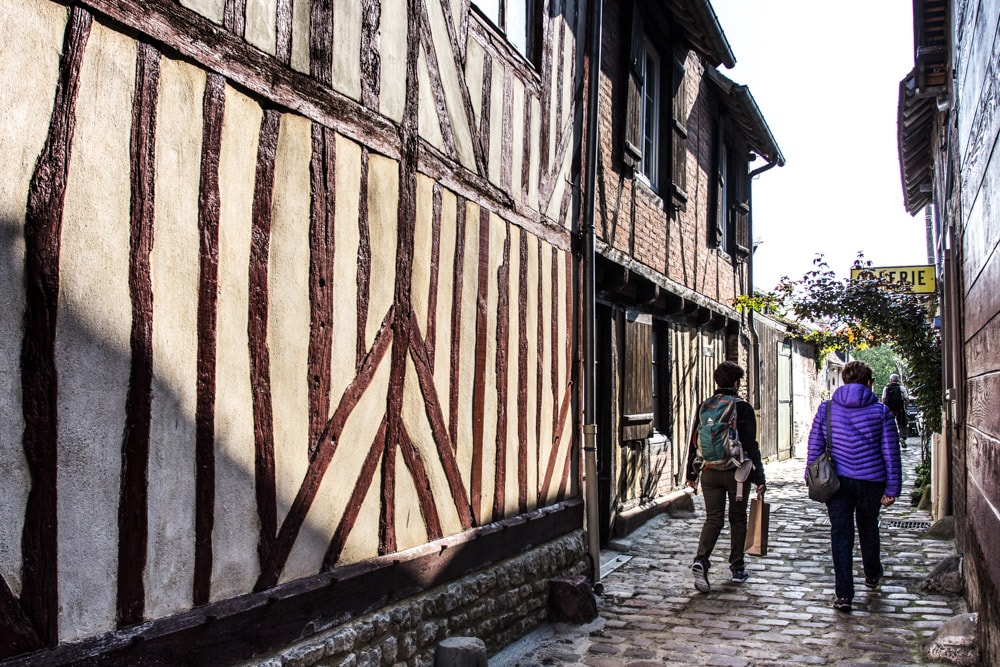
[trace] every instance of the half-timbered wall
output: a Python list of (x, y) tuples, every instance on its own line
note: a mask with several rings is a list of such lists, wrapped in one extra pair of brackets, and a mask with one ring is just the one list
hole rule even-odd
[(578, 0), (550, 0), (539, 13), (546, 45), (536, 66), (526, 62), (463, 1), (151, 0), (5, 0), (0, 15), (0, 126), (0, 167), (2, 415), (7, 426), (0, 435), (0, 657), (86, 638), (393, 554), (557, 504), (580, 494), (575, 445), (576, 267), (571, 253), (572, 153), (580, 119), (578, 38), (583, 12)]

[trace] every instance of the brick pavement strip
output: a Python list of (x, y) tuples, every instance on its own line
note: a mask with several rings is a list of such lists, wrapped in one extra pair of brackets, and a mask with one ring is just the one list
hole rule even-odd
[(771, 504), (769, 555), (765, 558), (747, 557), (751, 579), (742, 585), (729, 582), (725, 560), (729, 545), (728, 527), (720, 537), (709, 576), (713, 591), (704, 595), (695, 590), (689, 569), (704, 516), (701, 495), (695, 496), (696, 511), (690, 516), (659, 515), (601, 556), (609, 560), (621, 551), (632, 558), (603, 578), (604, 593), (598, 599), (600, 617), (588, 625), (549, 624), (490, 658), (491, 667), (533, 667), (543, 665), (585, 665), (592, 667), (699, 664), (729, 667), (758, 667), (784, 665), (946, 665), (926, 659), (920, 646), (945, 619), (967, 611), (962, 598), (925, 593), (918, 588), (933, 566), (955, 551), (952, 542), (925, 538), (918, 527), (906, 526), (905, 522), (930, 522), (929, 513), (910, 507), (907, 501), (920, 448), (915, 438), (904, 452), (904, 497), (882, 514), (881, 539), (885, 575), (881, 587), (871, 592), (861, 585), (860, 554), (856, 553), (855, 574), (858, 579), (853, 615), (833, 611), (833, 572), (829, 549), (829, 523), (824, 507), (807, 499), (802, 478), (804, 462), (801, 458), (767, 464), (768, 486), (767, 499)]

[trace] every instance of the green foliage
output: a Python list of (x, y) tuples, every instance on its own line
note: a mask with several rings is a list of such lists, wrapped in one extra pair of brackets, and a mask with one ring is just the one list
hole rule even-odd
[(890, 375), (897, 372), (897, 357), (890, 345), (880, 345), (880, 346), (861, 349), (856, 349), (851, 351), (853, 358), (862, 361), (872, 368), (874, 381), (873, 386), (875, 393), (881, 395), (881, 391), (888, 382)]
[[(907, 368), (905, 375), (908, 392), (922, 412), (926, 432), (940, 432), (942, 403), (940, 338), (932, 327), (926, 299), (906, 292), (903, 287), (869, 273), (858, 280), (838, 279), (821, 254), (814, 261), (814, 268), (797, 281), (784, 277), (774, 291), (736, 299), (735, 306), (811, 324), (816, 328), (800, 337), (818, 347), (820, 363), (833, 351), (849, 351), (856, 356), (863, 350), (888, 345), (894, 353), (904, 361)], [(859, 254), (854, 268), (870, 268), (872, 263)]]

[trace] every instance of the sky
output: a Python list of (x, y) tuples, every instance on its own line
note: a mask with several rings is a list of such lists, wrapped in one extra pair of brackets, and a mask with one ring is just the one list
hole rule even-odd
[[(897, 116), (898, 84), (913, 68), (912, 0), (842, 0), (834, 3), (811, 0), (710, 0), (737, 61), (734, 69), (719, 68), (729, 79), (748, 86), (787, 162), (760, 175), (752, 183), (754, 237), (760, 244), (754, 258), (754, 286), (769, 291), (786, 275), (796, 280), (813, 268), (813, 259), (821, 253), (838, 276), (846, 277), (859, 251), (877, 266), (923, 265), (927, 263), (924, 212), (911, 217), (904, 209), (897, 149)], [(751, 170), (764, 163), (753, 162)]]

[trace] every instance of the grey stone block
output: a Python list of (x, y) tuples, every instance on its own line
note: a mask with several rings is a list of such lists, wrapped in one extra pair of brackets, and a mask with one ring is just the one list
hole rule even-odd
[(485, 643), (481, 639), (473, 637), (450, 637), (439, 642), (435, 655), (435, 667), (488, 667), (486, 648)]
[(960, 666), (970, 666), (980, 664), (980, 657), (977, 644), (978, 624), (978, 614), (973, 613), (956, 616), (944, 622), (933, 634), (924, 645), (924, 651), (928, 657), (937, 660), (944, 660)]
[(921, 591), (936, 592), (954, 595), (960, 595), (964, 587), (964, 582), (961, 571), (962, 557), (953, 554), (939, 562), (920, 585)]

